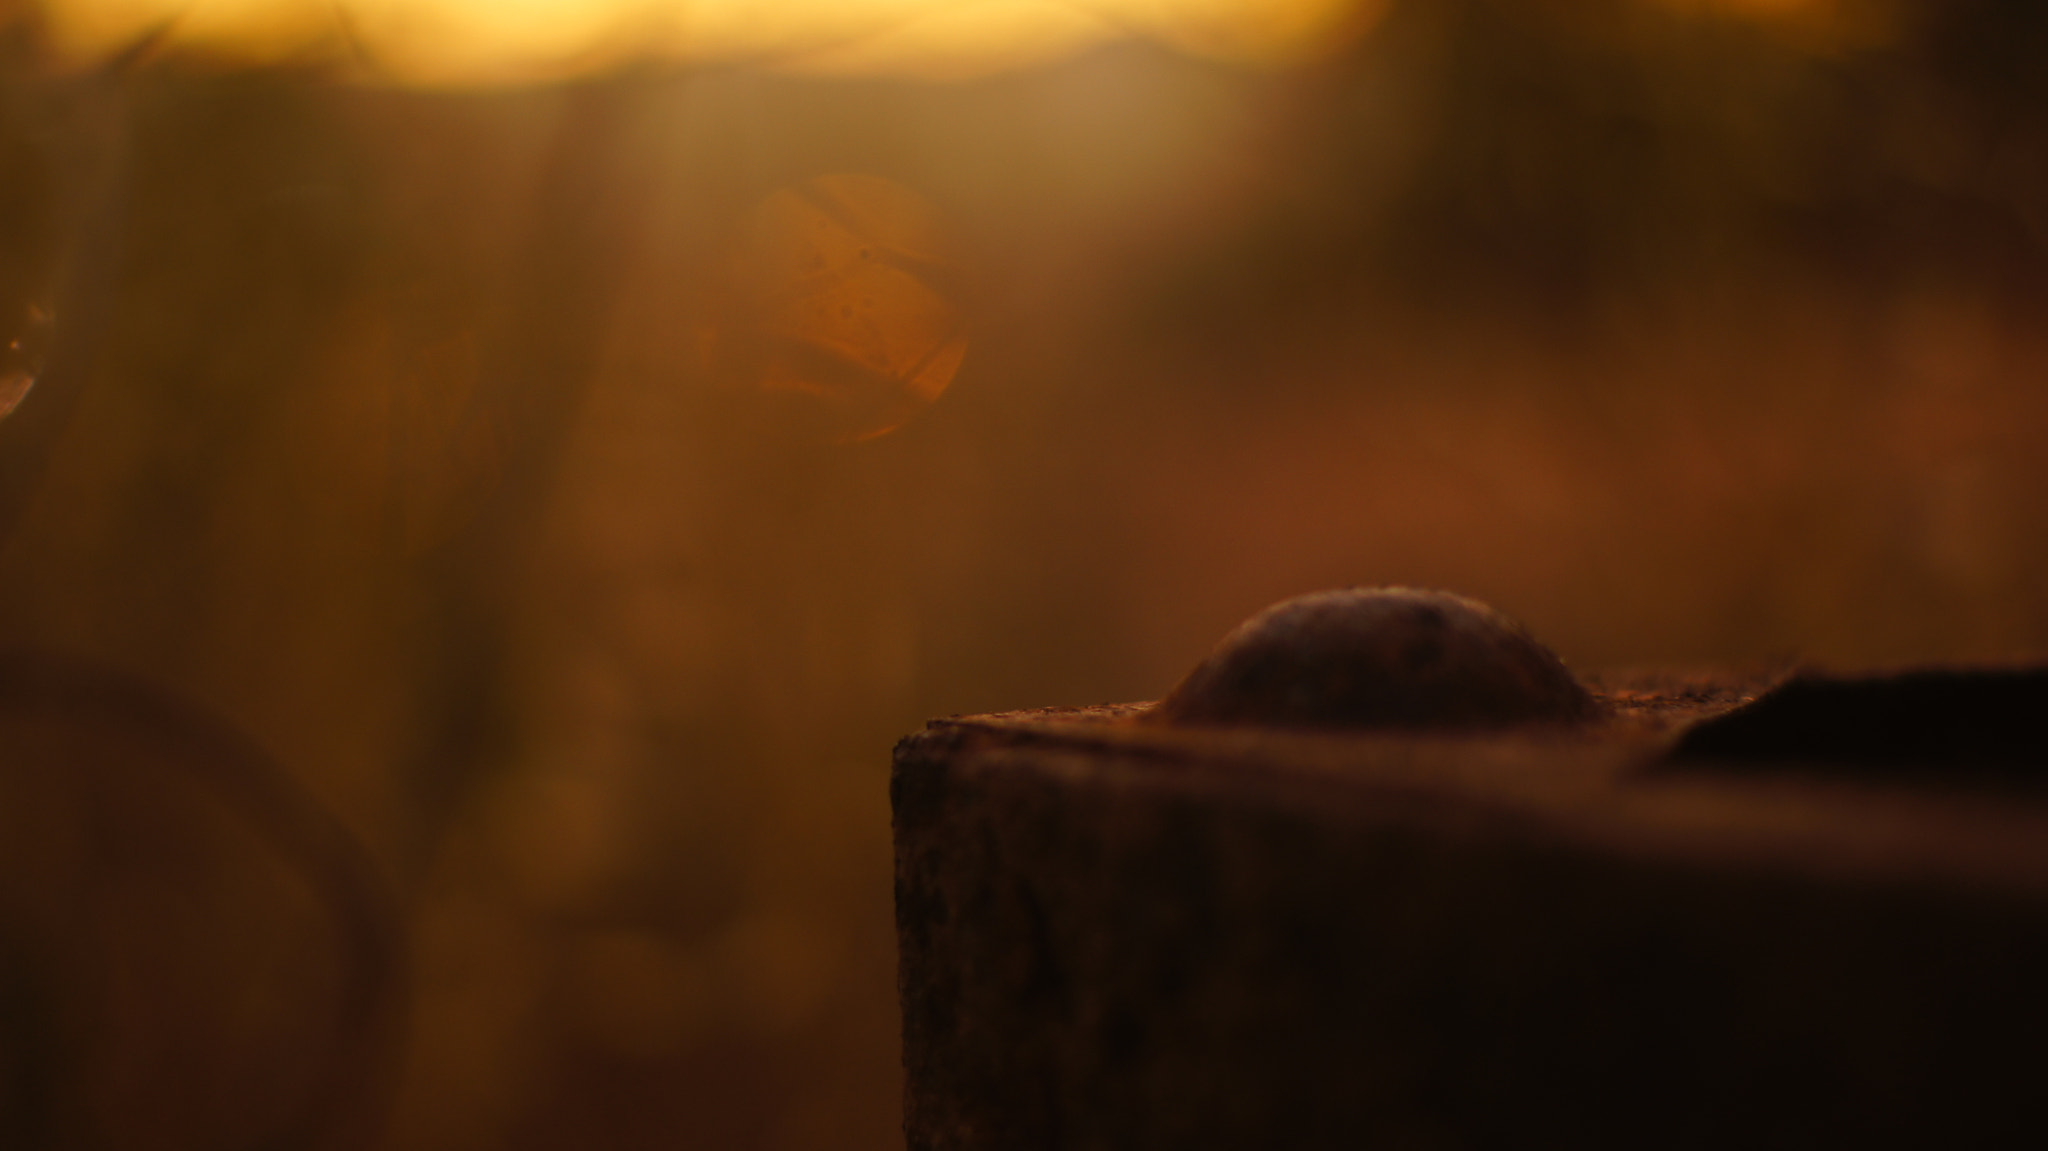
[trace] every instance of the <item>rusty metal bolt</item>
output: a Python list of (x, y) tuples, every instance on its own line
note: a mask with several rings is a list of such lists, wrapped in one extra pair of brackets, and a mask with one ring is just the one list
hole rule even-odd
[(1531, 723), (1575, 723), (1597, 718), (1602, 708), (1559, 658), (1512, 620), (1478, 602), (1445, 592), (1397, 588), (1352, 588), (1304, 595), (1267, 608), (1238, 627), (1162, 701), (1142, 715), (1145, 721), (1192, 725), (1252, 725), (1278, 727), (1419, 730), (1487, 730)]

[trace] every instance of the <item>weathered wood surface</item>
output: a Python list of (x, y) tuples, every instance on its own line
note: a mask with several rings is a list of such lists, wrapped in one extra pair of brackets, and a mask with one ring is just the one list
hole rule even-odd
[(1606, 718), (1575, 727), (1456, 733), (1307, 733), (1256, 727), (1174, 727), (1136, 720), (1138, 705), (940, 720), (898, 745), (893, 780), (909, 1145), (913, 1151), (1025, 1148), (2016, 1146), (2048, 1137), (2037, 1089), (2048, 1055), (2048, 809), (2038, 724), (2048, 678), (2032, 669), (1852, 678), (1643, 676), (1594, 685)]

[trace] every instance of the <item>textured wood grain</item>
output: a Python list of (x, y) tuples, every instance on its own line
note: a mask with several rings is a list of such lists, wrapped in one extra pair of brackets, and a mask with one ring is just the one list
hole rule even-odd
[(916, 1151), (963, 1148), (2010, 1146), (2048, 1133), (2031, 1091), (2048, 1060), (2048, 813), (2026, 779), (2039, 748), (2009, 741), (1994, 775), (1957, 769), (1983, 746), (1922, 744), (1918, 771), (1859, 775), (1828, 754), (1860, 697), (1897, 728), (1962, 685), (2013, 706), (2041, 694), (2038, 674), (2013, 669), (1900, 677), (1645, 675), (1594, 684), (1610, 719), (1573, 730), (1525, 729), (1489, 735), (1301, 734), (1254, 727), (1185, 729), (1135, 722), (1137, 706), (940, 720), (898, 746), (893, 780), (909, 1147)]

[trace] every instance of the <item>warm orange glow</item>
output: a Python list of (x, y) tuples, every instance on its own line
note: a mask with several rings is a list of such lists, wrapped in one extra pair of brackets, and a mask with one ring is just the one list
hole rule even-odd
[(406, 83), (468, 85), (529, 81), (581, 73), (632, 59), (757, 62), (794, 71), (949, 78), (985, 74), (1044, 62), (1096, 44), (1135, 36), (1152, 38), (1202, 56), (1274, 64), (1316, 53), (1373, 23), (1389, 0), (738, 0), (47, 0), (47, 24), (59, 49), (80, 60), (96, 59), (163, 28), (171, 42), (253, 61), (280, 60), (325, 43), (346, 45), (377, 72)]
[(35, 377), (24, 372), (15, 371), (0, 374), (0, 419), (10, 414), (28, 394), (35, 381)]
[(961, 312), (947, 288), (951, 273), (935, 211), (922, 197), (892, 181), (869, 175), (826, 175), (774, 193), (752, 213), (732, 252), (730, 312), (706, 340), (715, 371), (727, 385), (748, 388), (796, 407), (799, 417), (833, 439), (868, 439), (894, 429), (944, 392), (966, 355)]
[(0, 333), (5, 342), (0, 348), (0, 419), (7, 417), (26, 399), (37, 379), (48, 344), (53, 321), (51, 315), (39, 307), (31, 305), (11, 334)]

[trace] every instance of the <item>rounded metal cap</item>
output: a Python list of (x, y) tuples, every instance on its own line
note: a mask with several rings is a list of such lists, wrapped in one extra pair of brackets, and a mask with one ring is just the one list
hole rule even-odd
[(1580, 722), (1600, 715), (1600, 705), (1554, 653), (1531, 637), (1519, 624), (1482, 603), (1445, 592), (1399, 588), (1353, 588), (1314, 593), (1283, 601), (1242, 623), (1162, 701), (1143, 715), (1146, 721), (1181, 724), (1412, 730), (1483, 730), (1523, 724)]

